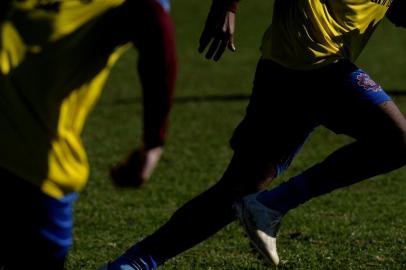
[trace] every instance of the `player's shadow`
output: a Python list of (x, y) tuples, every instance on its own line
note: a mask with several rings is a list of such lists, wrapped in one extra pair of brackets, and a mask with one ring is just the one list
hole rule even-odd
[[(195, 96), (179, 96), (174, 98), (174, 104), (199, 103), (222, 102), (231, 102), (238, 101), (249, 100), (251, 94), (232, 94), (230, 95), (217, 95)], [(142, 98), (119, 98), (121, 99), (116, 99), (111, 102), (108, 102), (109, 105), (122, 105), (142, 103)], [(406, 96), (406, 88), (404, 89), (390, 89), (384, 91), (391, 96)]]
[(174, 103), (180, 104), (185, 103), (197, 103), (212, 102), (216, 102), (220, 101), (221, 102), (238, 101), (245, 100), (249, 99), (250, 95), (246, 94), (234, 94), (232, 95), (217, 95), (197, 96), (181, 96), (177, 97), (174, 99)]
[[(215, 102), (219, 101), (230, 102), (235, 101), (248, 100), (249, 99), (251, 95), (249, 94), (234, 94), (230, 95), (218, 95), (196, 96), (181, 96), (177, 97), (174, 99), (174, 103), (182, 104), (183, 103), (196, 103)], [(384, 91), (391, 96), (406, 96), (406, 88), (404, 89), (390, 89)], [(122, 99), (121, 102), (123, 101)], [(136, 100), (139, 101), (141, 100)]]
[[(179, 96), (174, 98), (174, 103), (176, 104), (197, 103), (216, 102), (220, 101), (229, 102), (235, 101), (248, 100), (250, 96), (251, 95), (245, 94), (235, 94), (231, 95), (218, 95), (196, 96)], [(122, 98), (113, 100), (112, 102), (107, 102), (103, 104), (116, 105), (122, 105), (142, 103), (142, 98)]]

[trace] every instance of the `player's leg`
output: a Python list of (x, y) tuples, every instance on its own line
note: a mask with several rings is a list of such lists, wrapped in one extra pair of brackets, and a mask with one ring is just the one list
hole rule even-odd
[(175, 212), (172, 216), (169, 221), (152, 234), (131, 248), (123, 255), (113, 262), (109, 264), (108, 268), (101, 268), (111, 270), (118, 270), (121, 265), (129, 265), (133, 267), (132, 269), (155, 269), (156, 266), (162, 264), (169, 259), (196, 245), (214, 234), (228, 224), (235, 220), (235, 214), (232, 207), (234, 202), (242, 196), (260, 191), (272, 179), (275, 174), (276, 169), (270, 164), (264, 163), (263, 159), (256, 159), (256, 156), (247, 157), (236, 154), (232, 159), (226, 172), (218, 183), (198, 196), (189, 201)]
[[(331, 89), (330, 97), (323, 97), (324, 104), (320, 111), (324, 115), (320, 115), (320, 122), (337, 133), (342, 133), (354, 137), (356, 141), (334, 152), (322, 162), (314, 166), (295, 178), (279, 187), (268, 195), (263, 194), (259, 197), (268, 205), (272, 205), (280, 211), (285, 212), (314, 197), (324, 194), (341, 187), (347, 186), (374, 176), (392, 171), (403, 166), (406, 162), (406, 120), (395, 104), (376, 83), (371, 80), (368, 75), (354, 66), (346, 75), (346, 78), (339, 89)], [(284, 203), (295, 194), (296, 202)]]
[[(334, 81), (334, 78), (341, 78), (335, 86), (320, 91), (330, 91), (327, 95), (321, 92), (317, 93), (321, 99), (315, 99), (317, 103), (313, 105), (320, 112), (319, 117), (321, 123), (338, 133), (343, 133), (354, 137), (356, 141), (337, 150), (320, 163), (315, 165), (299, 175), (282, 184), (270, 191), (259, 194), (256, 199), (266, 206), (283, 214), (315, 197), (325, 194), (339, 188), (350, 185), (374, 176), (392, 171), (403, 166), (406, 162), (406, 121), (402, 114), (396, 106), (377, 84), (372, 81), (366, 73), (347, 63), (342, 67), (326, 69), (328, 72), (321, 74), (328, 81)], [(275, 236), (263, 234), (264, 243)]]
[[(178, 210), (165, 225), (129, 250), (121, 258), (132, 262), (137, 261), (149, 262), (151, 268), (154, 264), (160, 264), (206, 239), (235, 219), (233, 208), (235, 201), (245, 195), (263, 190), (275, 176), (287, 167), (293, 156), (304, 142), (313, 127), (313, 123), (302, 114), (298, 114), (301, 104), (290, 105), (290, 93), (277, 93), (273, 88), (277, 89), (277, 84), (288, 84), (292, 81), (289, 74), (276, 74), (279, 68), (261, 61), (258, 67), (253, 94), (244, 119), (236, 130), (231, 142), (235, 153), (226, 171), (220, 181), (212, 187), (187, 203)], [(110, 270), (115, 270), (120, 259), (112, 263)]]
[(0, 238), (1, 248), (1, 260), (7, 270), (33, 269), (56, 270), (62, 270), (64, 265), (65, 258), (72, 243), (72, 206), (77, 194), (74, 194), (58, 200), (45, 195), (36, 187), (8, 172), (1, 169), (0, 171), (1, 185), (0, 192), (1, 226)]

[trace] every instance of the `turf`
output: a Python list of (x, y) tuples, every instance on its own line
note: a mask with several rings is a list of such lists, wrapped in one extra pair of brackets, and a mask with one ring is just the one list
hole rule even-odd
[[(171, 127), (163, 159), (148, 185), (141, 190), (121, 190), (113, 187), (108, 178), (107, 169), (140, 143), (142, 107), (140, 103), (140, 86), (135, 67), (137, 52), (127, 52), (115, 67), (100, 101), (88, 121), (83, 137), (88, 152), (91, 168), (91, 178), (88, 185), (81, 195), (75, 209), (75, 242), (67, 264), (67, 270), (95, 269), (164, 223), (178, 207), (216, 182), (224, 170), (232, 153), (228, 146), (228, 140), (234, 128), (242, 117), (247, 104), (256, 62), (259, 56), (259, 46), (262, 34), (271, 19), (273, 1), (242, 1), (238, 17), (236, 39), (238, 50), (235, 54), (227, 53), (219, 63), (208, 62), (197, 51), (198, 40), (210, 1), (176, 0), (173, 4), (173, 15), (177, 29), (177, 41), (180, 65), (177, 94), (171, 118)], [(380, 176), (313, 200), (288, 214), (285, 219), (277, 242), (282, 263), (279, 269), (406, 269), (406, 215), (404, 211), (406, 207), (406, 171), (402, 169), (384, 176)], [(242, 269), (270, 269), (251, 249), (238, 224), (231, 224), (210, 239), (165, 264), (162, 269), (190, 270), (195, 269), (237, 270)], [(402, 111), (406, 113), (406, 81), (406, 31), (396, 28), (384, 21), (357, 63), (387, 89), (401, 94), (394, 97)], [(277, 184), (323, 158), (338, 147), (349, 142), (348, 138), (336, 135), (321, 127), (315, 133), (293, 164), (289, 171), (273, 184)]]

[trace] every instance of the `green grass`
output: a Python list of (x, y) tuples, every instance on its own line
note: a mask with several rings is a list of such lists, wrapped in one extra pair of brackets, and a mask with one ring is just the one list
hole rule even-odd
[[(136, 53), (130, 51), (119, 62), (115, 68), (98, 105), (88, 121), (83, 137), (89, 156), (91, 167), (91, 178), (76, 206), (75, 243), (66, 266), (68, 270), (93, 269), (122, 252), (126, 248), (163, 224), (178, 207), (216, 182), (226, 167), (232, 153), (228, 146), (228, 140), (234, 128), (243, 116), (247, 100), (217, 99), (212, 97), (226, 97), (249, 94), (256, 62), (259, 56), (259, 46), (262, 33), (271, 19), (271, 9), (273, 1), (242, 1), (238, 20), (236, 39), (238, 50), (235, 54), (227, 53), (220, 63), (213, 63), (205, 60), (197, 52), (197, 43), (209, 2), (178, 0), (173, 3), (173, 14), (176, 24), (180, 66), (177, 97), (171, 118), (171, 128), (163, 159), (148, 185), (142, 190), (119, 190), (112, 187), (107, 176), (108, 168), (140, 143), (141, 121), (140, 87), (135, 68)], [(398, 171), (369, 180), (313, 200), (288, 214), (285, 219), (277, 242), (282, 263), (279, 269), (406, 269), (406, 199), (406, 171)], [(203, 269), (229, 270), (248, 269), (269, 269), (249, 247), (241, 229), (237, 224), (231, 224), (210, 239), (170, 261), (161, 268), (178, 270)], [(388, 90), (406, 90), (406, 32), (395, 28), (385, 20), (357, 63)], [(277, 184), (323, 158), (335, 149), (349, 141), (346, 137), (335, 135), (321, 127), (315, 133), (286, 174), (272, 185)], [(396, 100), (403, 112), (406, 112), (406, 97), (399, 96)]]

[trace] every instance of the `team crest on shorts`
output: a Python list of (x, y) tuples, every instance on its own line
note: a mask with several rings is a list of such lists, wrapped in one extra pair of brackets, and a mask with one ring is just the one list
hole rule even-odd
[(358, 85), (367, 91), (372, 91), (376, 92), (378, 91), (382, 91), (382, 87), (370, 78), (368, 74), (364, 73), (359, 73), (356, 77), (357, 83)]

